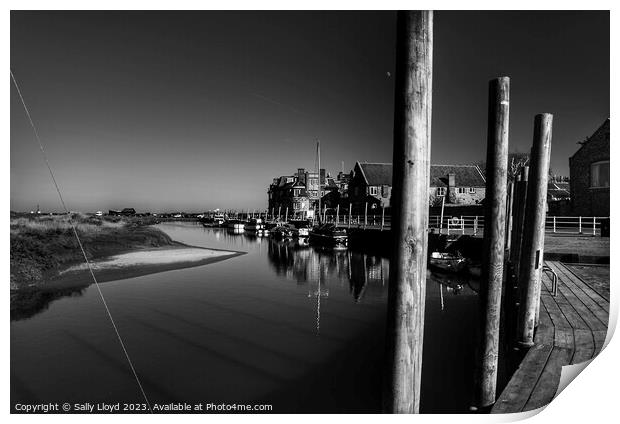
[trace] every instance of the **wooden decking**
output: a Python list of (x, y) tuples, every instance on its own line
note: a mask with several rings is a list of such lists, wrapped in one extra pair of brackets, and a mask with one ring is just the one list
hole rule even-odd
[(545, 263), (558, 275), (558, 288), (556, 297), (552, 296), (552, 281), (548, 275), (543, 275), (543, 285), (541, 294), (540, 319), (535, 335), (535, 345), (529, 350), (524, 359), (493, 407), (492, 413), (510, 413), (528, 411), (547, 405), (554, 397), (559, 385), (562, 366), (580, 363), (591, 359), (599, 353), (603, 346), (606, 337), (609, 313), (609, 301), (608, 292), (603, 291), (581, 279), (566, 266), (560, 262), (548, 261)]

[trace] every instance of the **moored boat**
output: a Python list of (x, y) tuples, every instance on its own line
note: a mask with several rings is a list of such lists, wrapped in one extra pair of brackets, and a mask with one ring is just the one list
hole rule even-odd
[(289, 222), (293, 228), (293, 236), (300, 238), (308, 238), (311, 227), (311, 222), (308, 220), (293, 220)]
[(293, 239), (293, 232), (294, 228), (288, 224), (281, 224), (270, 230), (270, 234), (274, 239), (279, 240)]
[(309, 242), (312, 244), (316, 244), (339, 247), (346, 247), (348, 243), (348, 238), (346, 230), (337, 228), (335, 224), (331, 223), (327, 223), (317, 226), (316, 226), (309, 231)]
[(467, 263), (465, 258), (459, 254), (456, 254), (444, 252), (439, 252), (435, 251), (437, 252), (432, 252), (429, 261), (429, 266), (434, 269), (439, 271), (448, 272), (464, 272), (467, 268)]
[(243, 221), (236, 219), (231, 219), (226, 222), (226, 226), (230, 229), (237, 230), (244, 230), (245, 228), (245, 224)]

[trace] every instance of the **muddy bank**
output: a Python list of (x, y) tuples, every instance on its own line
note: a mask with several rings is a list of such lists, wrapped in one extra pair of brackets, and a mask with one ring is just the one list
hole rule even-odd
[[(245, 253), (187, 246), (179, 244), (167, 248), (149, 249), (140, 250), (112, 256), (93, 261), (91, 265), (93, 272), (99, 283), (132, 278), (172, 270), (201, 266), (235, 257)], [(70, 267), (61, 271), (54, 277), (48, 280), (44, 284), (11, 291), (11, 320), (27, 319), (46, 309), (50, 303), (59, 298), (70, 296), (81, 296), (86, 288), (94, 282), (89, 270), (84, 262)]]

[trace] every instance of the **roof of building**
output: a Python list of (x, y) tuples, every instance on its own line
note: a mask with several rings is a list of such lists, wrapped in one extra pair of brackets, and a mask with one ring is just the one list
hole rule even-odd
[(547, 193), (549, 197), (555, 200), (564, 199), (570, 199), (570, 190), (569, 183), (565, 182), (557, 182), (549, 181), (548, 184)]
[(589, 137), (585, 140), (579, 143), (581, 145), (579, 149), (572, 155), (574, 156), (581, 151), (583, 147), (589, 143), (590, 141), (598, 139), (598, 137), (602, 135), (606, 135), (606, 136), (609, 141), (610, 125), (610, 120), (608, 117), (599, 128)]
[[(430, 171), (430, 187), (436, 187), (447, 186), (448, 182), (448, 174), (455, 174), (456, 185), (463, 187), (485, 187), (485, 180), (477, 165), (432, 165)], [(376, 163), (358, 162), (362, 174), (368, 185), (374, 186), (387, 185), (392, 185), (392, 164), (386, 163)]]

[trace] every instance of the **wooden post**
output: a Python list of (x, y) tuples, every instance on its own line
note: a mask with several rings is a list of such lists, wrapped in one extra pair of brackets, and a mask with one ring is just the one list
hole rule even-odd
[(500, 314), (502, 294), (505, 238), (508, 145), (509, 103), (509, 91), (510, 79), (506, 76), (489, 81), (489, 96), (486, 183), (485, 217), (481, 285), (480, 293), (482, 328), (482, 340), (478, 382), (479, 386), (479, 406), (484, 408), (493, 405), (496, 399), (497, 371), (499, 347)]
[(596, 217), (593, 217), (593, 233), (592, 233), (595, 237), (596, 233)]
[(383, 231), (385, 223), (385, 209), (384, 205), (382, 205), (382, 209), (381, 226), (381, 231)]
[(477, 235), (478, 227), (478, 218), (477, 214), (474, 218), (473, 229), (473, 234), (474, 236)]
[(553, 233), (556, 233), (556, 216), (553, 216)]
[(285, 210), (285, 221), (283, 222), (288, 222), (288, 209), (289, 211), (288, 205)]
[(339, 216), (339, 203), (336, 208), (336, 226), (338, 226)]
[(278, 221), (280, 220), (281, 216), (281, 204), (278, 208)]
[(578, 225), (578, 233), (581, 234), (582, 234), (582, 218), (583, 217), (579, 216)]
[(520, 261), (523, 236), (523, 223), (524, 223), (528, 184), (529, 172), (529, 166), (525, 166), (521, 168), (520, 174), (518, 177), (515, 196), (515, 204), (513, 207), (514, 218), (513, 219), (513, 231), (511, 245), (510, 259), (518, 276), (519, 265)]
[(507, 203), (506, 222), (505, 239), (505, 249), (508, 254), (510, 254), (511, 246), (512, 225), (513, 221), (512, 216), (512, 212), (514, 201), (514, 181), (510, 181), (508, 184), (507, 194), (508, 198)]
[(432, 93), (433, 11), (398, 11), (397, 16), (397, 34), (393, 163), (394, 167), (392, 199), (393, 209), (392, 215), (393, 247), (388, 300), (386, 368), (385, 376), (384, 411), (392, 413), (419, 413), (425, 307), (428, 225), (428, 206), (430, 162)]
[(367, 212), (368, 202), (365, 202), (364, 217), (364, 229), (366, 229), (367, 223)]
[(352, 207), (352, 203), (350, 203), (349, 207), (348, 224), (348, 228), (350, 228), (351, 224)]
[[(442, 201), (440, 218), (439, 227), (439, 234), (442, 234), (443, 223), (444, 215), (445, 198), (445, 194), (443, 197), (442, 195)], [(449, 234), (449, 231), (448, 232)]]
[(461, 224), (461, 231), (464, 236), (465, 233), (465, 222), (463, 216), (460, 216)]
[(536, 312), (540, 299), (540, 282), (543, 263), (543, 255), (548, 175), (551, 146), (553, 116), (549, 113), (536, 115), (534, 127), (534, 137), (530, 161), (529, 177), (521, 253), (519, 268), (519, 284), (522, 294), (519, 311), (518, 341), (521, 346), (528, 347), (533, 346), (533, 341), (536, 316)]

